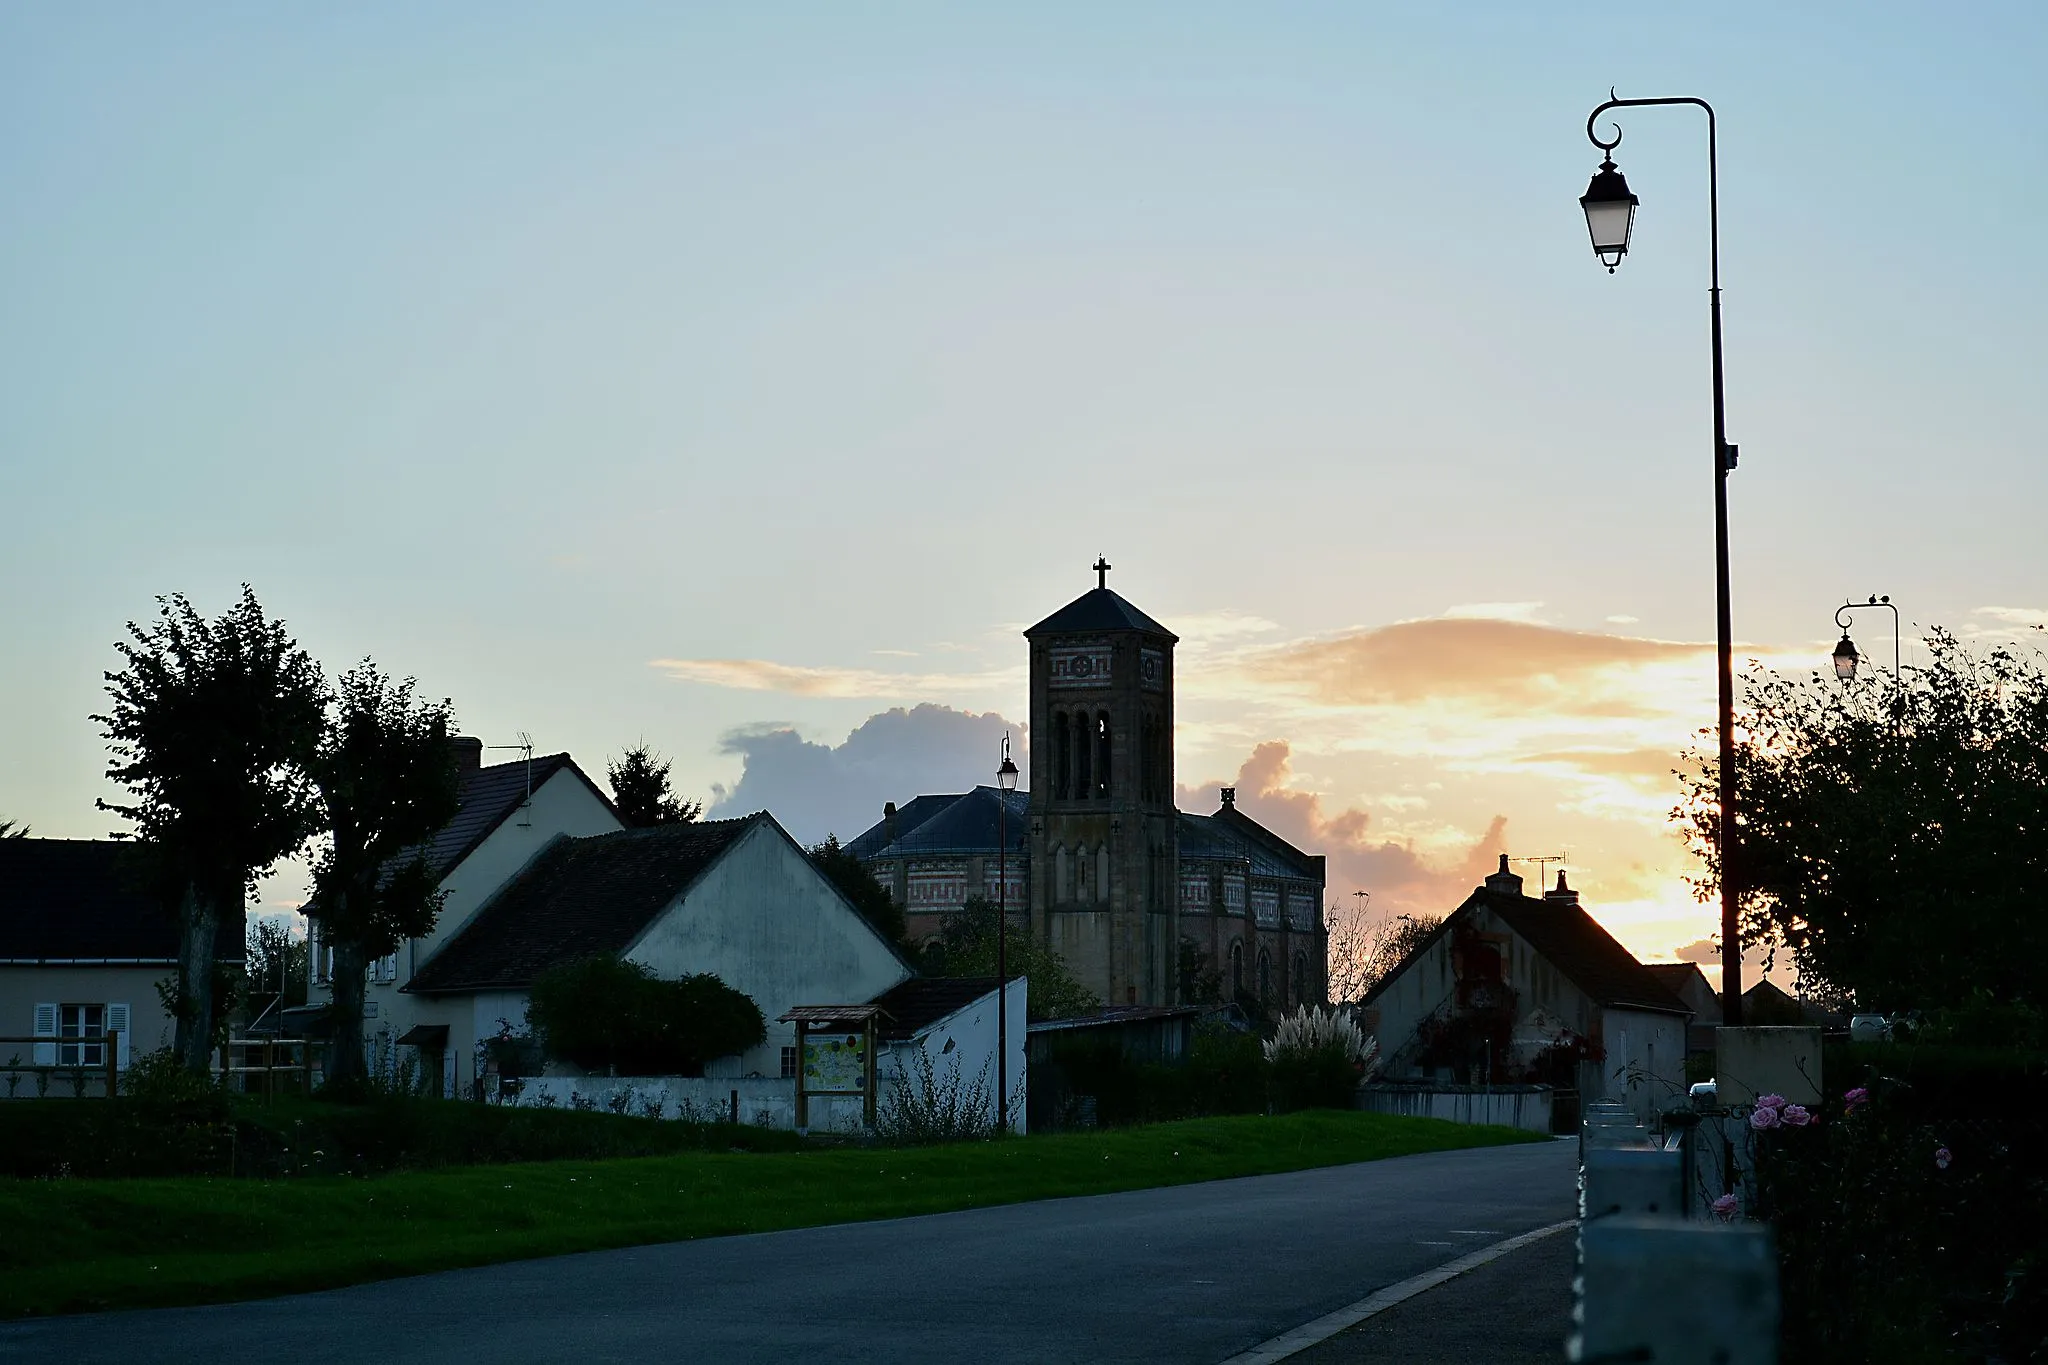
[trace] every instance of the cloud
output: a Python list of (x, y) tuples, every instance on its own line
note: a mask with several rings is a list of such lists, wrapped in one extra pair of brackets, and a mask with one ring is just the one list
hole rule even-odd
[(985, 692), (1002, 686), (1019, 687), (1025, 678), (1023, 668), (964, 674), (899, 673), (863, 668), (806, 666), (751, 659), (653, 659), (649, 664), (674, 679), (739, 690), (775, 692), (807, 698), (926, 698)]
[(1678, 765), (1678, 755), (1665, 749), (1647, 748), (1620, 750), (1589, 748), (1573, 748), (1522, 756), (1518, 761), (1524, 764), (1545, 766), (1605, 777), (1616, 777), (1639, 781), (1651, 781), (1667, 787), (1672, 785), (1672, 772)]
[(1499, 619), (1437, 618), (1399, 623), (1281, 647), (1241, 663), (1258, 679), (1325, 706), (1409, 705), (1452, 700), (1494, 711), (1523, 711), (1539, 707), (1553, 713), (1638, 714), (1645, 708), (1643, 672), (1656, 666), (1697, 659), (1709, 646), (1580, 631)]
[(1540, 624), (1537, 614), (1544, 603), (1540, 601), (1522, 602), (1486, 602), (1455, 605), (1445, 610), (1442, 616), (1447, 619), (1473, 619), (1500, 620)]
[(992, 782), (1004, 733), (1011, 733), (1015, 760), (1029, 772), (1023, 728), (992, 712), (978, 714), (926, 703), (907, 710), (898, 707), (872, 716), (836, 745), (806, 741), (791, 726), (773, 723), (741, 728), (722, 737), (721, 751), (742, 756), (742, 776), (732, 788), (713, 786), (709, 817), (724, 818), (767, 809), (799, 840), (813, 844), (832, 832), (848, 840), (879, 820), (886, 801), (903, 804), (920, 794), (962, 791)]
[(1238, 807), (1301, 850), (1325, 855), (1327, 899), (1339, 901), (1359, 887), (1372, 892), (1374, 913), (1444, 915), (1457, 906), (1495, 867), (1504, 848), (1505, 816), (1494, 815), (1482, 835), (1466, 837), (1463, 849), (1443, 860), (1419, 852), (1414, 841), (1380, 837), (1372, 832), (1373, 816), (1355, 806), (1330, 814), (1318, 794), (1290, 787), (1291, 746), (1285, 740), (1260, 743), (1239, 770), (1234, 783), (1213, 783), (1181, 788), (1181, 808), (1200, 811), (1212, 808), (1215, 786), (1236, 785)]

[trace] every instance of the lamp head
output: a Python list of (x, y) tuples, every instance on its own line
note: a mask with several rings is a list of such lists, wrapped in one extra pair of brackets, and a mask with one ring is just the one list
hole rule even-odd
[(1628, 250), (1633, 219), (1639, 200), (1630, 190), (1625, 179), (1610, 158), (1603, 160), (1600, 168), (1592, 178), (1587, 192), (1580, 200), (1586, 218), (1593, 249), (1612, 274)]
[(1832, 659), (1836, 675), (1839, 681), (1847, 683), (1855, 679), (1860, 655), (1846, 631), (1833, 652)]
[(1009, 737), (1005, 735), (1003, 739), (1001, 763), (997, 775), (999, 789), (1006, 793), (1015, 791), (1019, 777), (1019, 772), (1010, 755)]

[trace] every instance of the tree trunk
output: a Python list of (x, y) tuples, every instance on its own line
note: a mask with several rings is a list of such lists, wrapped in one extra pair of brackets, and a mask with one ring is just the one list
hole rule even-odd
[(359, 943), (334, 942), (331, 981), (332, 1002), (330, 1009), (331, 1039), (326, 1068), (326, 1080), (329, 1085), (356, 1086), (367, 1074), (363, 1035), (366, 968), (367, 960)]
[(179, 910), (180, 934), (177, 1004), (173, 1052), (187, 1069), (204, 1076), (210, 1069), (213, 971), (219, 922), (218, 902), (188, 882), (182, 893)]

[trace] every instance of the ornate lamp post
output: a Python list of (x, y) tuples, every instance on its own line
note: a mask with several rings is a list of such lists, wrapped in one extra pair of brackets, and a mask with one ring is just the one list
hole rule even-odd
[(1900, 675), (1900, 626), (1898, 610), (1887, 595), (1870, 597), (1866, 603), (1845, 602), (1835, 613), (1836, 624), (1843, 631), (1842, 638), (1831, 655), (1837, 679), (1846, 685), (1855, 679), (1860, 658), (1848, 632), (1850, 622), (1844, 615), (1856, 610), (1876, 608), (1890, 610), (1894, 619), (1894, 675), (1896, 680)]
[(1010, 1130), (1007, 1108), (1007, 910), (1006, 902), (1007, 814), (1008, 797), (1016, 788), (1020, 772), (1010, 756), (1010, 739), (1006, 732), (1002, 742), (1002, 756), (997, 775), (999, 793), (998, 806), (998, 910), (997, 969), (999, 981), (998, 994), (998, 1078), (997, 1111), (999, 1131), (1007, 1135)]
[(1594, 128), (1600, 116), (1613, 108), (1688, 105), (1704, 111), (1707, 117), (1709, 189), (1711, 358), (1719, 691), (1718, 707), (1719, 791), (1718, 851), (1721, 876), (1723, 1022), (1730, 1027), (1741, 1025), (1741, 960), (1738, 906), (1732, 648), (1727, 521), (1727, 474), (1737, 465), (1738, 449), (1726, 439), (1718, 249), (1718, 180), (1714, 109), (1706, 101), (1692, 97), (1625, 99), (1611, 98), (1594, 109), (1587, 120), (1587, 137), (1603, 154), (1603, 160), (1581, 201), (1595, 254), (1612, 274), (1627, 252), (1638, 200), (1610, 156), (1623, 136), (1617, 124), (1612, 140), (1601, 140)]

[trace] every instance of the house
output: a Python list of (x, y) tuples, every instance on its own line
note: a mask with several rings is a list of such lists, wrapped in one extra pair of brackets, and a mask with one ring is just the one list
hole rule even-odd
[[(365, 1029), (373, 1057), (392, 1063), (401, 1047), (409, 1048), (432, 1089), (446, 1095), (470, 1093), (476, 1034), (472, 1018), (405, 989), (442, 948), (458, 936), (493, 895), (558, 838), (606, 834), (626, 827), (608, 798), (565, 752), (485, 766), (481, 740), (464, 736), (451, 740), (460, 781), (458, 814), (422, 850), (446, 899), (432, 933), (371, 964), (366, 974)], [(285, 1013), (286, 1031), (319, 1033), (331, 994), (332, 951), (321, 941), (317, 919), (312, 924), (308, 1005)]]
[(1645, 964), (1645, 968), (1673, 995), (1693, 1013), (1686, 1032), (1688, 1056), (1712, 1056), (1715, 1051), (1715, 1030), (1723, 1020), (1720, 995), (1697, 962)]
[(1564, 879), (1540, 898), (1527, 897), (1503, 855), (1499, 868), (1360, 1002), (1361, 1025), (1380, 1041), (1383, 1080), (1430, 1080), (1470, 1085), (1533, 1081), (1576, 1092), (1581, 1100), (1618, 1099), (1646, 1121), (1687, 1091), (1683, 1070), (1689, 1009), (1587, 913)]
[(768, 1036), (727, 1068), (735, 1076), (789, 1077), (796, 1073), (795, 1029), (777, 1018), (794, 1005), (821, 1000), (871, 1001), (914, 975), (893, 945), (869, 924), (770, 815), (759, 813), (738, 819), (694, 822), (581, 836), (557, 835), (523, 868), (473, 909), (396, 991), (409, 1024), (397, 1043), (472, 1059), (477, 1040), (494, 1035), (502, 1019), (516, 1030), (525, 1022), (527, 994), (535, 979), (552, 966), (603, 952), (645, 966), (664, 979), (709, 972), (754, 1000), (768, 1022)]
[[(26, 1064), (103, 1070), (108, 1036), (117, 1034), (115, 1066), (173, 1042), (174, 1022), (159, 998), (157, 983), (176, 977), (180, 936), (176, 920), (161, 899), (145, 889), (140, 861), (145, 850), (133, 842), (24, 838), (0, 839), (0, 1037), (31, 1037), (27, 1044), (0, 1042), (0, 1075), (17, 1053)], [(241, 966), (245, 953), (239, 920), (222, 928), (217, 950), (222, 965)]]

